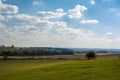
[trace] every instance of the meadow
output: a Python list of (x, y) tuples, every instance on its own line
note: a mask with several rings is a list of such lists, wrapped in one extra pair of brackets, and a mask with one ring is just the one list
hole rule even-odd
[(0, 80), (120, 80), (120, 59), (116, 58), (108, 58), (106, 59), (87, 60), (0, 60)]

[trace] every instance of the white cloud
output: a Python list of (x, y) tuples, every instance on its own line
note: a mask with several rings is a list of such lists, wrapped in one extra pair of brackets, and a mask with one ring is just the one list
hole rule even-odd
[(6, 18), (4, 16), (0, 15), (0, 21), (4, 20)]
[(59, 18), (63, 17), (65, 14), (66, 16), (66, 14), (63, 9), (56, 9), (56, 11), (55, 12), (49, 11), (39, 11), (37, 15), (38, 16), (42, 19), (46, 19)]
[(41, 20), (35, 16), (31, 16), (27, 14), (17, 14), (15, 15), (10, 15), (6, 16), (6, 21), (10, 23), (11, 24), (17, 25), (30, 24), (28, 25), (35, 24), (41, 22)]
[(37, 5), (42, 5), (44, 3), (41, 1), (33, 1), (32, 5), (36, 6)]
[[(25, 26), (15, 26), (11, 32), (9, 32), (9, 39), (11, 42), (12, 43), (16, 44), (18, 46), (24, 45), (25, 46), (48, 46), (67, 47), (90, 47), (92, 46), (89, 45), (94, 45), (91, 47), (99, 46), (98, 45), (104, 46), (102, 45), (101, 45), (102, 41), (104, 41), (105, 40), (107, 44), (110, 41), (106, 39), (108, 38), (104, 38), (102, 37), (100, 38), (95, 36), (92, 32), (86, 31), (79, 29), (69, 28), (66, 22), (57, 21), (53, 22), (49, 22), (51, 21), (45, 23), (49, 25), (43, 25), (41, 29), (40, 25), (38, 26), (30, 25), (32, 26), (23, 25)], [(12, 38), (15, 37), (17, 38), (13, 41)], [(31, 43), (35, 42), (34, 43), (34, 44)], [(97, 42), (101, 43), (99, 44)], [(104, 45), (106, 46), (105, 43)], [(20, 37), (17, 37), (18, 36)], [(22, 44), (19, 44), (20, 43)]]
[[(54, 18), (60, 18), (68, 14), (68, 17), (72, 19), (75, 18), (79, 18), (82, 16), (82, 12), (86, 10), (87, 9), (85, 6), (77, 5), (76, 4), (75, 9), (72, 9), (68, 10), (68, 13), (64, 12), (64, 10), (62, 9), (56, 9), (56, 11), (44, 11), (38, 12), (38, 15), (30, 16), (32, 15), (26, 14), (12, 14), (17, 12), (18, 11), (14, 12), (14, 8), (13, 10), (6, 8), (4, 8), (4, 10), (7, 12), (4, 12), (4, 14), (7, 14), (3, 16), (0, 12), (0, 20), (2, 20), (0, 23), (0, 34), (3, 34), (1, 35), (0, 36), (0, 44), (10, 45), (13, 44), (16, 46), (36, 46), (41, 47), (39, 46), (47, 47), (45, 46), (60, 47), (87, 47), (91, 48), (98, 47), (105, 48), (109, 47), (120, 48), (120, 38), (110, 38), (109, 36), (113, 35), (112, 34), (111, 32), (106, 33), (103, 37), (103, 35), (98, 35), (90, 31), (88, 31), (81, 29), (73, 28), (74, 26), (73, 27), (69, 27), (67, 22), (60, 20), (51, 20)], [(81, 20), (81, 22), (79, 23), (86, 24), (95, 24), (100, 22), (97, 20)], [(14, 5), (3, 4), (1, 1), (0, 4), (1, 4), (8, 7), (13, 6)], [(3, 9), (0, 5), (0, 10)], [(13, 15), (8, 15), (11, 14)], [(12, 26), (10, 25), (13, 24)], [(14, 7), (10, 7), (12, 8)], [(117, 47), (116, 45), (117, 43)], [(2, 13), (3, 14), (3, 12)]]
[(90, 0), (90, 2), (93, 6), (95, 4), (95, 0)]
[[(55, 27), (53, 28), (58, 27), (62, 27), (60, 28), (65, 27), (66, 27), (67, 23), (63, 21), (54, 21), (54, 22), (47, 20), (43, 18), (44, 19), (40, 19), (40, 18), (36, 16), (32, 16), (25, 14), (18, 14), (14, 15), (10, 15), (6, 16), (6, 22), (10, 24), (8, 25), (17, 26), (27, 26), (25, 25), (30, 26), (32, 25), (33, 26), (39, 27), (39, 29), (46, 29), (46, 30)], [(57, 12), (60, 12), (60, 8), (59, 11)]]
[(64, 28), (67, 27), (67, 22), (60, 21), (51, 22), (53, 23), (53, 26), (58, 27)]
[(107, 32), (106, 35), (109, 36), (113, 35), (113, 33), (109, 32)]
[(65, 11), (61, 8), (55, 10), (57, 11), (55, 12), (62, 13)]
[(3, 2), (0, 0), (0, 4)]
[(37, 31), (35, 32), (40, 31), (39, 27), (38, 27), (31, 25), (32, 26), (28, 25), (22, 25), (20, 26), (15, 26), (12, 28), (11, 29), (12, 32), (19, 34), (24, 34), (22, 35), (29, 34), (29, 36), (32, 32), (32, 35), (35, 31)]
[(96, 24), (100, 22), (97, 20), (81, 20), (80, 23), (83, 24)]
[(0, 14), (13, 14), (18, 12), (18, 7), (14, 5), (6, 4), (2, 3), (2, 1), (0, 0)]
[[(92, 32), (79, 29), (69, 28), (66, 22), (58, 21), (53, 22), (49, 21), (45, 23), (47, 25), (43, 25), (41, 29), (41, 25), (34, 25), (28, 26), (30, 25), (15, 26), (10, 28), (6, 28), (7, 30), (0, 32), (0, 34), (4, 34), (0, 36), (0, 44), (5, 44), (9, 45), (14, 44), (17, 46), (39, 46), (37, 47), (44, 46), (61, 47), (87, 47), (92, 48), (97, 47), (106, 48), (112, 46), (116, 47), (116, 46), (112, 44), (115, 42), (119, 45), (117, 47), (120, 47), (120, 45), (119, 38), (115, 39), (111, 39), (105, 36), (100, 36)], [(111, 35), (110, 31), (109, 33), (105, 33), (108, 35)], [(104, 45), (103, 43), (104, 41)], [(32, 44), (33, 43), (35, 44)]]
[(68, 10), (68, 17), (72, 19), (74, 18), (78, 18), (82, 17), (82, 13), (80, 13), (84, 11), (88, 9), (84, 6), (78, 5), (76, 5), (74, 9), (72, 9)]
[(0, 29), (5, 28), (5, 24), (4, 26), (1, 22), (0, 24)]
[[(35, 30), (32, 31), (28, 25), (27, 29), (25, 29), (25, 27), (20, 29), (24, 29), (23, 33), (24, 32), (27, 32), (27, 35), (21, 34), (20, 33), (19, 31), (19, 34), (17, 30), (16, 33), (16, 34), (16, 35), (13, 36), (16, 36), (17, 38), (15, 39), (19, 39), (14, 42), (14, 43), (20, 46), (20, 45), (29, 46), (45, 46), (60, 47), (86, 47), (90, 48), (99, 47), (106, 48), (112, 46), (110, 45), (114, 45), (113, 44), (116, 39), (113, 39), (113, 40), (106, 37), (99, 36), (90, 32), (81, 30), (80, 29), (68, 28), (69, 27), (64, 28), (56, 27), (57, 28), (52, 28), (46, 32), (43, 31), (43, 32)], [(15, 33), (14, 33), (12, 33), (11, 37), (15, 34)], [(117, 41), (116, 43), (119, 45), (120, 43)], [(54, 31), (55, 29), (55, 32), (54, 33), (50, 31)], [(91, 33), (94, 36), (90, 36)], [(22, 44), (20, 44), (16, 41), (18, 41)], [(17, 37), (17, 35), (19, 35), (21, 36)], [(34, 43), (34, 44), (31, 43), (35, 42)], [(29, 30), (29, 34), (28, 32)], [(104, 45), (103, 43), (104, 41)]]
[(120, 17), (120, 12), (116, 15), (119, 15)]

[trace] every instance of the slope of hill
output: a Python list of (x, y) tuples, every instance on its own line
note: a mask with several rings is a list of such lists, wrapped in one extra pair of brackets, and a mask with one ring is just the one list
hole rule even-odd
[(111, 49), (99, 48), (69, 48), (71, 49), (75, 52), (86, 52), (90, 50), (92, 50), (96, 52), (101, 52), (114, 53), (120, 53), (120, 49)]
[(120, 80), (120, 60), (118, 59), (114, 59), (110, 58), (112, 59), (106, 59), (88, 60), (0, 60), (0, 79), (3, 80)]

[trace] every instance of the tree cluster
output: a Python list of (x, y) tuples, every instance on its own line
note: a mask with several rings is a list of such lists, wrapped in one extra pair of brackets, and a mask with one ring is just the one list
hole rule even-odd
[(12, 47), (14, 48), (7, 48), (7, 47), (3, 49), (0, 49), (0, 56), (4, 56), (4, 58), (7, 58), (7, 56), (39, 56), (52, 55), (64, 55), (73, 54), (73, 50), (69, 49), (61, 48), (34, 48), (36, 47), (28, 48), (18, 48)]

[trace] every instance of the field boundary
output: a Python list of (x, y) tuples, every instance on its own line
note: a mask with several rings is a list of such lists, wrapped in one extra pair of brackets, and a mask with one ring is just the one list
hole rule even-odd
[[(42, 56), (8, 56), (7, 59), (59, 59), (61, 60), (64, 59), (62, 60), (69, 59), (67, 60), (72, 59), (72, 60), (76, 59), (74, 60), (79, 59), (86, 59), (84, 52), (83, 54), (69, 55), (56, 55)], [(97, 53), (96, 59), (97, 58), (119, 58), (120, 56), (120, 54), (115, 54), (101, 53)], [(3, 56), (0, 56), (0, 59), (3, 59)]]

